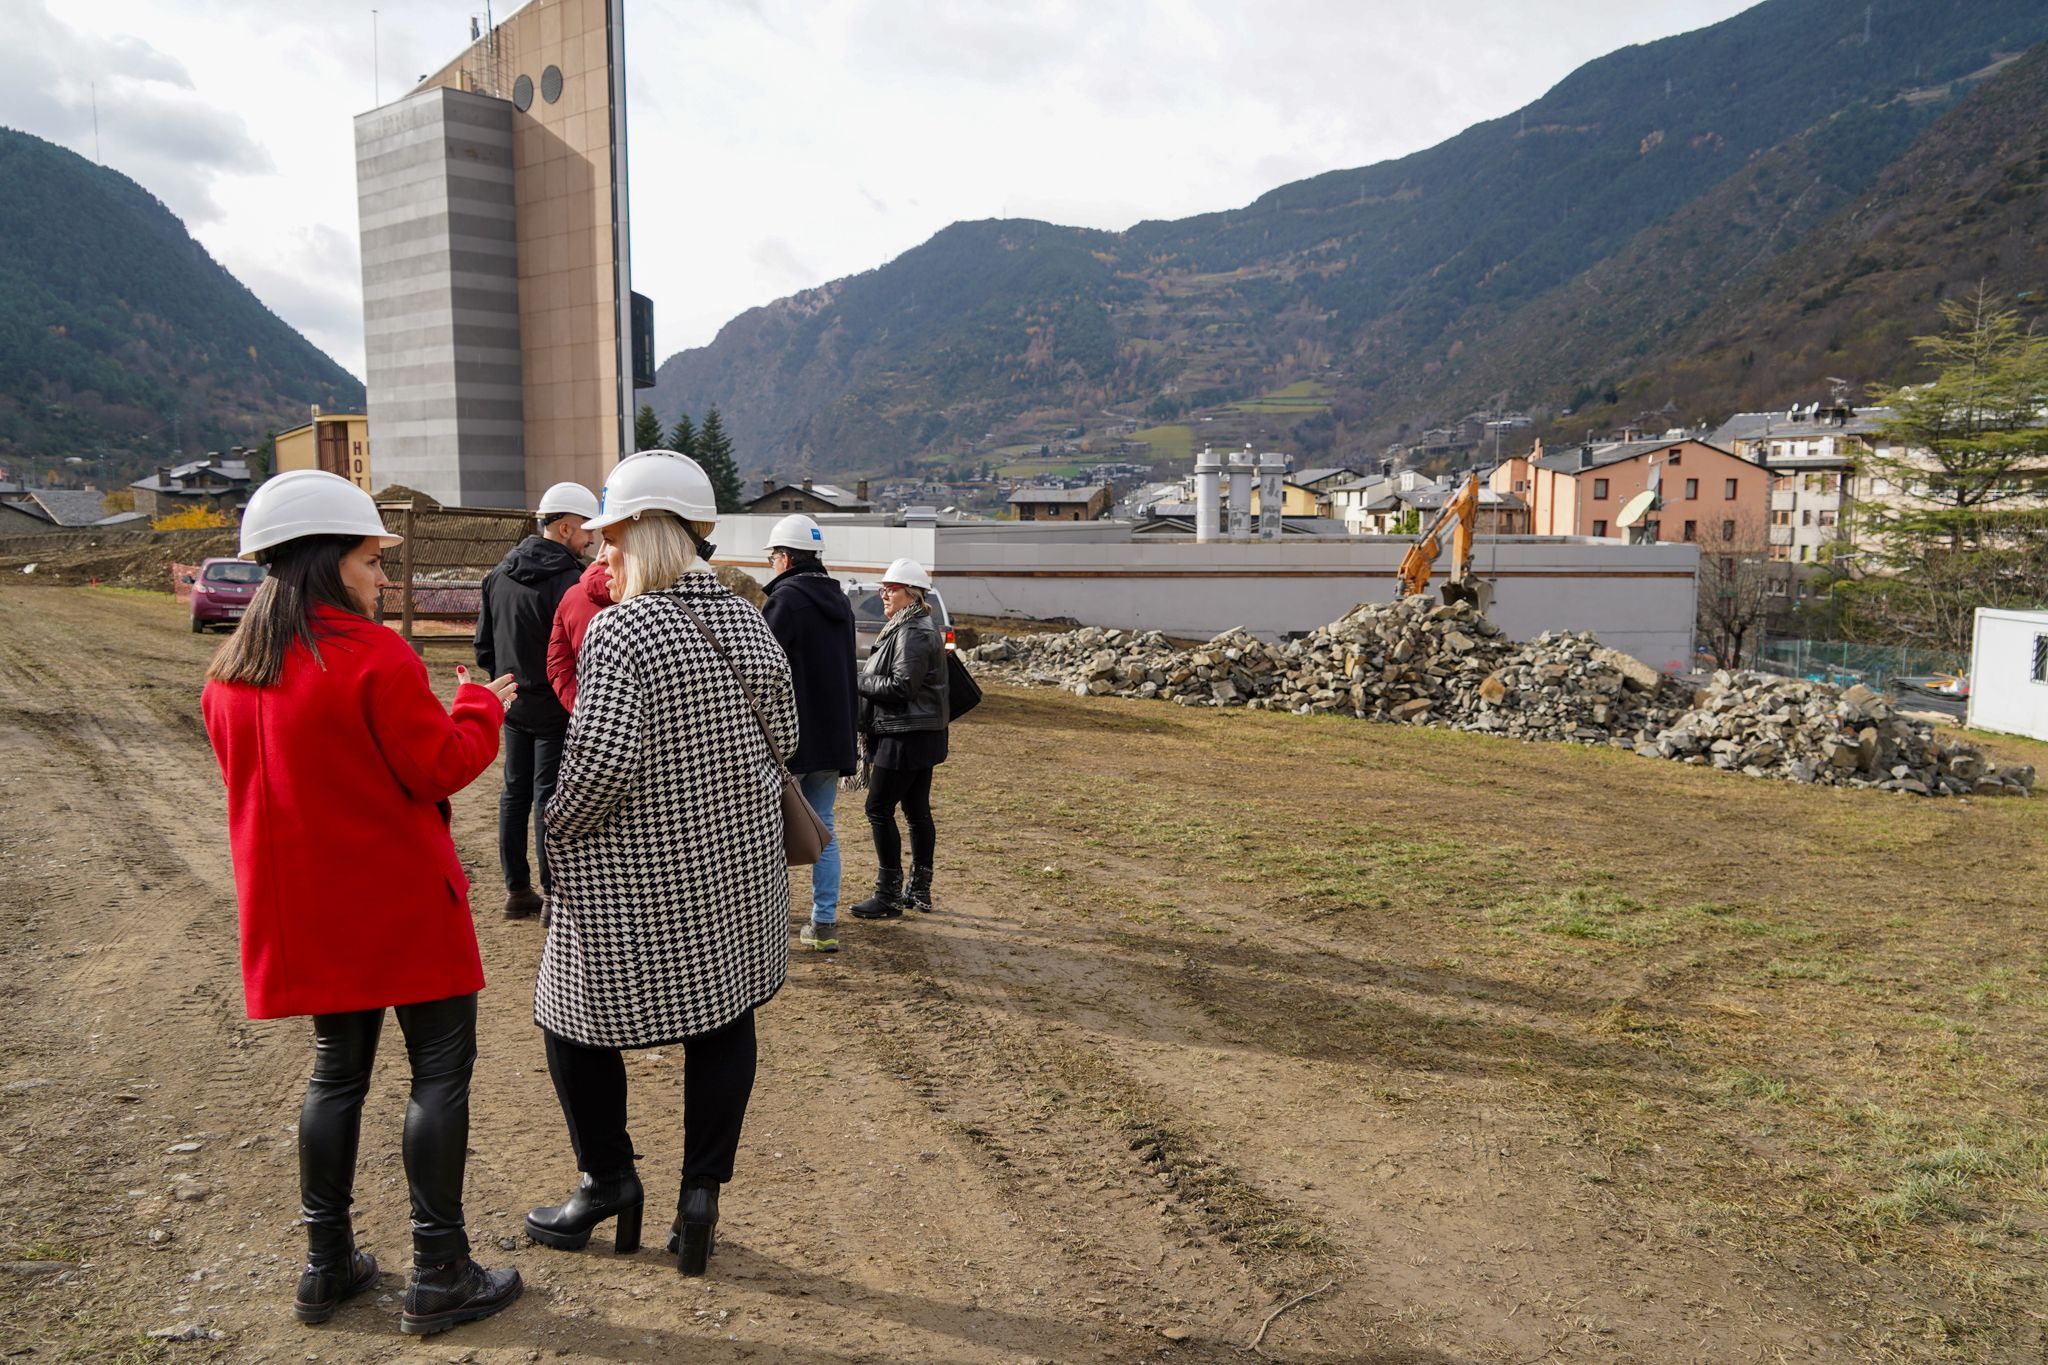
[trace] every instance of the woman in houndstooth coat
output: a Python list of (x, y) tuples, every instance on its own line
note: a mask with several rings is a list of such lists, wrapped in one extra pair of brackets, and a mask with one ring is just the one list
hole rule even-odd
[(567, 1203), (530, 1213), (526, 1226), (537, 1241), (570, 1250), (582, 1247), (596, 1224), (617, 1216), (619, 1251), (637, 1249), (643, 1194), (626, 1125), (626, 1079), (621, 1050), (681, 1044), (685, 1054), (683, 1185), (677, 1220), (685, 1273), (703, 1273), (720, 1186), (729, 1181), (755, 1069), (754, 1010), (779, 991), (788, 970), (789, 886), (779, 799), (783, 774), (737, 676), (743, 676), (782, 753), (795, 747), (797, 724), (788, 661), (757, 610), (720, 585), (707, 564), (715, 503), (708, 480), (691, 460), (669, 452), (643, 452), (614, 469), (599, 518), (616, 603), (591, 621), (578, 664), (579, 689), (554, 797), (544, 815), (554, 882), (534, 1011), (583, 1179)]

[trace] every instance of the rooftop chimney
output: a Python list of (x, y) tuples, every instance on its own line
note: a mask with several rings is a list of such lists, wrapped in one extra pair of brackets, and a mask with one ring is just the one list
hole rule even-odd
[(777, 487), (777, 481), (772, 477), (765, 477), (763, 480), (762, 495), (765, 496), (774, 493)]
[(857, 481), (856, 490), (856, 497), (864, 503), (870, 500), (870, 481), (864, 478)]
[(813, 489), (813, 479), (807, 475), (802, 481), (802, 487), (805, 492), (811, 492)]
[(1222, 458), (1206, 447), (1195, 459), (1196, 538), (1198, 542), (1215, 541), (1220, 535)]

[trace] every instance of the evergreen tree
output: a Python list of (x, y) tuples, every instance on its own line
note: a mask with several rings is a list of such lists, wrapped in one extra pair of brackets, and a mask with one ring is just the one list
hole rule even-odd
[(708, 409), (697, 435), (696, 457), (711, 480), (717, 495), (718, 509), (722, 514), (744, 510), (743, 493), (730, 439), (725, 432), (716, 405)]
[(661, 448), (664, 436), (663, 428), (651, 405), (643, 404), (639, 410), (634, 423), (633, 439), (635, 452)]
[(1882, 430), (1887, 440), (1859, 469), (1873, 491), (1857, 513), (1877, 547), (1875, 573), (1842, 577), (1831, 585), (1832, 596), (1846, 611), (1843, 631), (1852, 638), (1915, 643), (1964, 655), (1970, 647), (1976, 607), (2037, 606), (2048, 586), (2048, 425), (2038, 404), (2048, 388), (2048, 339), (2025, 325), (2017, 313), (1981, 287), (1969, 300), (1943, 304), (1944, 332), (1914, 339), (1915, 346), (1939, 367), (1932, 383), (1884, 391), (1877, 398), (1894, 413)]
[(669, 436), (669, 449), (694, 458), (698, 455), (698, 436), (696, 428), (689, 414), (685, 411), (680, 414)]

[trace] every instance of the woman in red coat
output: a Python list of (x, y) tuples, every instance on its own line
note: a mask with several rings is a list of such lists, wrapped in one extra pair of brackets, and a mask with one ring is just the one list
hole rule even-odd
[(402, 1149), (411, 1198), (415, 1265), (400, 1330), (425, 1335), (494, 1313), (519, 1296), (517, 1271), (488, 1272), (470, 1259), (461, 1205), (481, 963), (466, 898), (467, 883), (450, 834), (448, 798), (479, 776), (494, 759), (511, 675), (482, 686), (461, 670), (452, 714), (441, 707), (412, 648), (374, 620), (388, 536), (370, 496), (335, 475), (311, 470), (280, 474), (257, 489), (244, 514), (240, 551), (270, 568), (239, 627), (212, 660), (202, 700), (204, 721), (226, 784), (247, 1012), (256, 1019), (311, 1015), (316, 1053), (299, 1126), (300, 1178), (310, 1252), (293, 1307), (300, 1320), (319, 1323), (376, 1280), (376, 1261), (353, 1246), (351, 1200), (362, 1109), (386, 1007), (395, 1007), (413, 1073)]

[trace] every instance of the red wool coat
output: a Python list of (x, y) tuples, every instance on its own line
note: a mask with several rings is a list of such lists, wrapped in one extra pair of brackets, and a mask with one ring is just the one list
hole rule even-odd
[(324, 668), (299, 646), (289, 652), (279, 684), (269, 688), (209, 681), (201, 697), (204, 722), (226, 785), (247, 1013), (256, 1019), (360, 1010), (475, 993), (484, 983), (464, 874), (449, 831), (447, 799), (479, 776), (496, 756), (503, 709), (489, 689), (473, 684), (459, 687), (451, 715), (432, 692), (424, 664), (393, 631), (335, 609), (316, 607)]
[(573, 712), (578, 689), (578, 661), (584, 638), (591, 621), (599, 611), (613, 604), (609, 589), (608, 571), (601, 559), (587, 567), (578, 582), (566, 592), (557, 607), (548, 648), (547, 665), (549, 680), (563, 707)]

